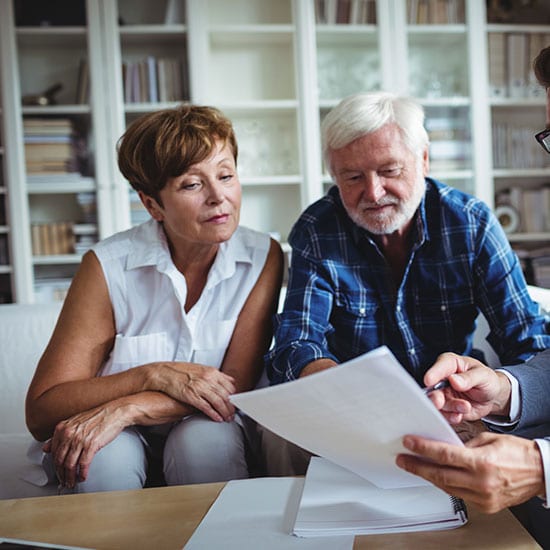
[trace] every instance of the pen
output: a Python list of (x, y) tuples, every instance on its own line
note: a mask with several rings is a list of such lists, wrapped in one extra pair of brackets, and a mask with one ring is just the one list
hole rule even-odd
[(450, 386), (448, 379), (444, 379), (432, 386), (426, 387), (423, 390), (426, 395), (427, 395), (434, 391), (443, 389)]

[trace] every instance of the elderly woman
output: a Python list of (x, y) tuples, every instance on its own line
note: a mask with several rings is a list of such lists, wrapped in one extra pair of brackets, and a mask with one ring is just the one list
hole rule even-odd
[(70, 289), (51, 340), (39, 362), (26, 399), (27, 426), (37, 440), (46, 441), (44, 466), (50, 474), (56, 473), (60, 484), (79, 493), (144, 487), (151, 464), (161, 463), (165, 482), (170, 485), (217, 481), (247, 477), (251, 425), (237, 413), (228, 399), (231, 394), (255, 388), (263, 370), (262, 358), (272, 338), (271, 318), (276, 310), (282, 275), (282, 253), (279, 245), (266, 235), (239, 226), (241, 190), (236, 168), (238, 147), (231, 122), (213, 107), (185, 106), (149, 114), (135, 121), (121, 138), (118, 149), (119, 169), (137, 192), (152, 220), (102, 241), (85, 254)]

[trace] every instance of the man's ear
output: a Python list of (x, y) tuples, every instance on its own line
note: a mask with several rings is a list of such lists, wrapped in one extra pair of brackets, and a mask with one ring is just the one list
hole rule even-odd
[(422, 154), (422, 158), (423, 176), (426, 177), (429, 173), (429, 147), (427, 146), (424, 150)]
[(152, 196), (147, 195), (141, 191), (138, 191), (138, 195), (142, 203), (153, 219), (159, 222), (163, 221), (163, 210), (156, 200)]

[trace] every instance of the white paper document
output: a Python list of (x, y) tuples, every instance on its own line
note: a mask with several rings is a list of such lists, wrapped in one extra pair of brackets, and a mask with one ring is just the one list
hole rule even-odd
[(293, 533), (303, 537), (313, 537), (340, 534), (374, 534), (440, 530), (460, 527), (467, 522), (466, 508), (461, 500), (450, 496), (433, 485), (428, 485), (387, 489), (380, 488), (350, 471), (319, 457), (313, 457), (310, 461)]
[(301, 538), (291, 535), (304, 482), (304, 479), (280, 477), (281, 478), (261, 478), (230, 481), (224, 488), (184, 548), (188, 550), (220, 549), (227, 550), (259, 549), (266, 550), (352, 550), (354, 537), (350, 535), (310, 538)]
[(386, 488), (421, 485), (429, 483), (395, 466), (395, 456), (402, 451), (407, 452), (402, 445), (403, 435), (414, 434), (462, 446), (460, 439), (415, 381), (399, 363), (388, 348), (384, 346), (335, 367), (294, 381), (231, 396), (233, 404), (268, 429), (315, 454), (323, 457), (369, 480), (377, 486)]

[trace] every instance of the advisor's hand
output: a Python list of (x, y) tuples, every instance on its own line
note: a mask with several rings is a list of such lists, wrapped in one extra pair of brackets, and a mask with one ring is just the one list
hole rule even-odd
[(486, 513), (495, 513), (507, 507), (519, 504), (536, 495), (543, 495), (545, 491), (542, 459), (538, 446), (534, 441), (513, 436), (484, 432), (468, 442), (465, 447), (435, 441), (412, 435), (404, 436), (403, 445), (417, 456), (402, 454), (397, 455), (396, 463), (399, 467), (413, 474), (421, 476), (451, 495), (462, 498), (470, 502)]
[(425, 386), (431, 386), (444, 379), (449, 381), (451, 387), (431, 392), (429, 396), (433, 403), (438, 408), (451, 424), (458, 424), (464, 420), (471, 421), (478, 420), (490, 414), (504, 415), (508, 414), (511, 388), (509, 380), (503, 373), (497, 372), (475, 359), (450, 353), (441, 354), (432, 367), (425, 373), (424, 380)]

